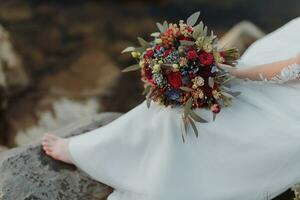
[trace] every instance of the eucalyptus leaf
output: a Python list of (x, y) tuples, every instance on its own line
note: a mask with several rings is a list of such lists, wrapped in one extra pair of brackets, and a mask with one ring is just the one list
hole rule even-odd
[(223, 63), (219, 63), (217, 64), (218, 68), (219, 68), (225, 71), (230, 71), (234, 69), (235, 68), (230, 65), (222, 64)]
[(152, 86), (148, 85), (144, 88), (144, 92), (143, 90), (142, 95), (144, 95), (148, 94), (151, 88), (151, 87)]
[(184, 107), (184, 113), (186, 117), (189, 113), (190, 113), (192, 105), (193, 99), (191, 98), (189, 98), (186, 103)]
[(157, 21), (156, 25), (161, 33), (164, 33), (164, 30), (163, 25), (158, 22)]
[(126, 48), (121, 52), (122, 54), (127, 52), (131, 52), (135, 50), (135, 47), (128, 47)]
[(134, 50), (137, 52), (143, 53), (148, 47), (144, 46), (143, 46), (141, 47), (139, 47)]
[(216, 119), (217, 114), (215, 113), (213, 113), (213, 121), (217, 120)]
[(139, 42), (142, 47), (149, 47), (150, 46), (149, 42), (148, 42), (142, 38), (140, 37), (137, 38)]
[(196, 136), (197, 138), (198, 136), (198, 131), (196, 126), (194, 122), (190, 117), (189, 120), (189, 121)]
[(222, 94), (227, 97), (232, 98), (233, 98), (235, 97), (227, 92), (224, 92), (223, 90)]
[(152, 37), (156, 37), (155, 38), (160, 36), (160, 33), (159, 32), (155, 32), (151, 34)]
[(209, 77), (208, 80), (208, 84), (212, 89), (214, 86), (214, 79), (211, 77)]
[(196, 42), (184, 40), (180, 40), (180, 45), (183, 46), (193, 46), (195, 43)]
[(194, 39), (196, 40), (201, 34), (203, 30), (203, 24), (198, 24), (198, 25), (194, 27), (193, 36)]
[(126, 72), (133, 71), (140, 69), (140, 65), (138, 64), (134, 64), (136, 65), (132, 65), (122, 70), (122, 72)]
[(163, 31), (166, 32), (168, 30), (169, 26), (167, 21), (164, 21), (163, 26)]
[(151, 100), (151, 98), (146, 98), (147, 108), (150, 108)]
[(193, 92), (193, 88), (192, 90), (191, 88), (182, 86), (182, 87), (179, 88), (182, 90), (188, 92)]
[(190, 115), (192, 119), (193, 117), (193, 121), (194, 120), (201, 123), (207, 123), (208, 121), (202, 118), (198, 115), (192, 110), (191, 109)]
[(223, 86), (224, 85), (235, 79), (234, 77), (231, 77), (222, 82)]
[(207, 35), (207, 26), (205, 26), (202, 33), (202, 36), (206, 37)]
[(147, 102), (146, 100), (147, 106), (149, 109), (150, 107), (151, 101), (151, 97), (155, 90), (156, 89), (152, 89), (151, 91), (151, 88), (146, 96), (146, 98)]
[(227, 93), (228, 93), (234, 97), (236, 97), (240, 95), (242, 93), (238, 91), (227, 91)]
[(200, 15), (200, 12), (197, 12), (193, 14), (187, 19), (187, 25), (192, 26), (194, 26), (196, 23)]

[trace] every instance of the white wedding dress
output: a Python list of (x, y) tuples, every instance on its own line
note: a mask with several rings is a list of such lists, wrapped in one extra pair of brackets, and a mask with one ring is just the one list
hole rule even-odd
[[(145, 101), (112, 122), (100, 128), (79, 136), (72, 137), (69, 144), (69, 149), (75, 165), (87, 173), (93, 178), (116, 189), (107, 199), (112, 200), (255, 200), (265, 200), (273, 198), (300, 181), (300, 79), (299, 81), (280, 84), (272, 84), (253, 82), (246, 82), (233, 87), (237, 92), (241, 90), (242, 94), (233, 100), (232, 107), (224, 108), (214, 122), (204, 124), (196, 123), (199, 133), (199, 138), (195, 137), (192, 129), (189, 130), (185, 144), (181, 137), (181, 108), (166, 108), (153, 103), (148, 110)], [(300, 52), (300, 18), (297, 18), (256, 42), (245, 52), (240, 61), (239, 66), (244, 67), (276, 61), (292, 57)], [(211, 112), (206, 110), (196, 110), (199, 114), (212, 121)]]

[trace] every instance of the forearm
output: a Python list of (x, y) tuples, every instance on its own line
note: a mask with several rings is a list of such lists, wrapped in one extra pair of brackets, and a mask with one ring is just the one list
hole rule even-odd
[(261, 80), (261, 75), (268, 80), (277, 75), (280, 75), (281, 71), (286, 67), (296, 63), (300, 64), (298, 57), (294, 57), (292, 58), (276, 62), (260, 65), (254, 66), (249, 68), (241, 69), (237, 69), (230, 72), (230, 74), (236, 77), (243, 79), (257, 80)]

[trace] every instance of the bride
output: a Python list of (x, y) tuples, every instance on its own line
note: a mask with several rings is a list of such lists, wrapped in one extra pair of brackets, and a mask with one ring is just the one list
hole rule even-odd
[(300, 18), (297, 18), (256, 42), (245, 52), (240, 61), (237, 69), (230, 72), (233, 76), (246, 80), (232, 87), (236, 90), (243, 93), (234, 100), (233, 106), (224, 109), (214, 123), (208, 110), (195, 110), (211, 122), (204, 124), (198, 123), (199, 137), (195, 138), (194, 134), (187, 134), (186, 143), (181, 142), (181, 108), (173, 108), (160, 106), (154, 103), (148, 109), (145, 101), (109, 124), (85, 134), (66, 139), (48, 134), (44, 136), (42, 144), (46, 153), (55, 159), (72, 164), (89, 174), (93, 178), (116, 189), (107, 199), (111, 200), (264, 200), (273, 198), (300, 181), (300, 81), (295, 80), (300, 76)]

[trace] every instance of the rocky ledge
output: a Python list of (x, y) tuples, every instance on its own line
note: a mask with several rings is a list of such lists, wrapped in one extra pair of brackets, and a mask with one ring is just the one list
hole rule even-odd
[[(3, 200), (81, 200), (104, 200), (112, 190), (111, 188), (93, 180), (83, 172), (77, 170), (75, 166), (69, 165), (52, 159), (43, 153), (41, 146), (39, 141), (26, 147), (12, 149), (1, 153), (0, 156), (0, 199)], [(67, 137), (78, 135), (102, 126), (112, 121), (120, 116), (120, 113), (103, 113), (95, 117), (71, 124), (55, 133), (60, 136)]]

